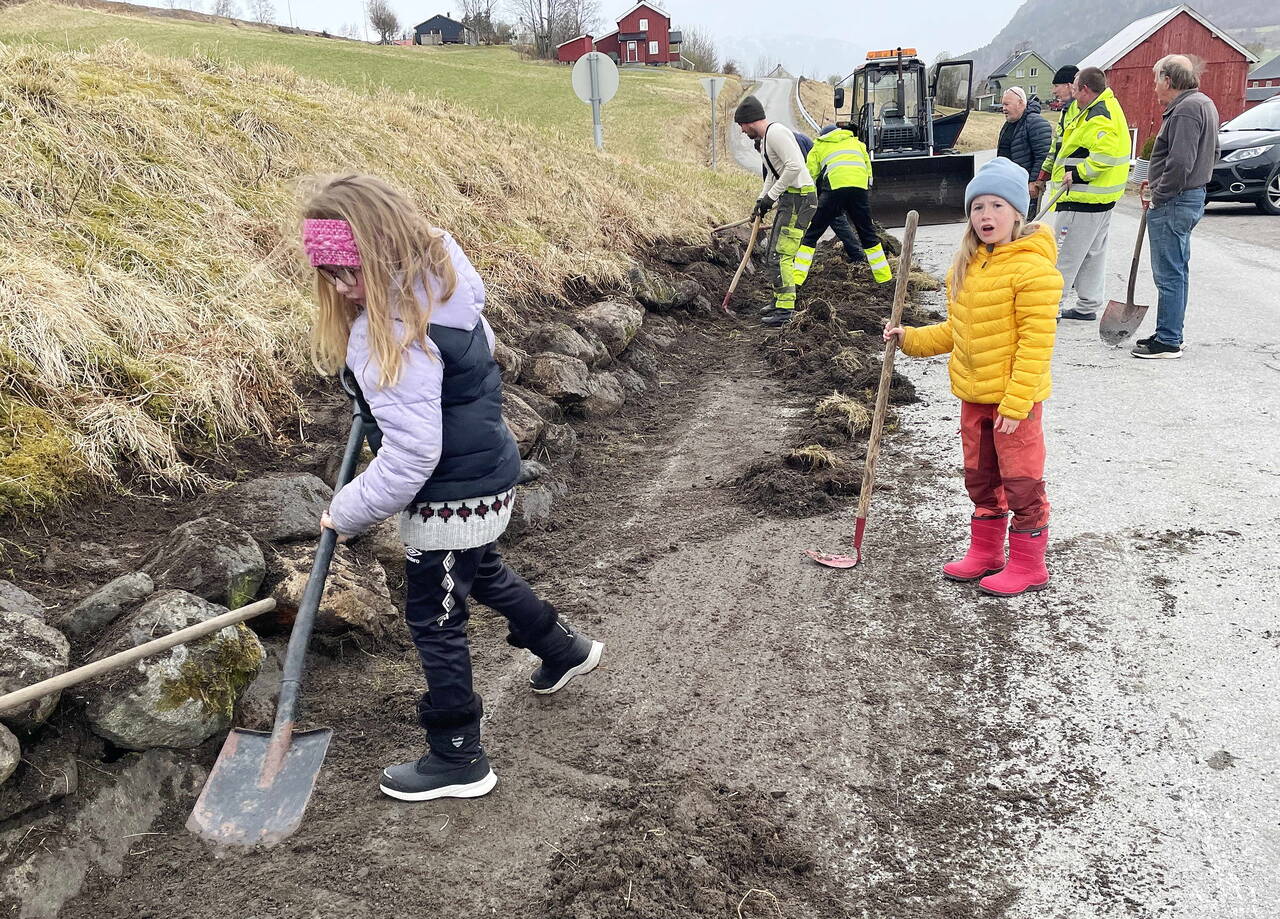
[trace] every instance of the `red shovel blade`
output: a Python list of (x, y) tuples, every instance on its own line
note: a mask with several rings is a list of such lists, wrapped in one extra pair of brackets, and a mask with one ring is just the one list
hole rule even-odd
[(861, 561), (861, 545), (866, 522), (866, 518), (859, 517), (856, 521), (854, 543), (855, 555), (851, 556), (818, 552), (817, 550), (805, 550), (805, 554), (814, 561), (827, 567), (838, 569), (849, 569), (858, 566)]

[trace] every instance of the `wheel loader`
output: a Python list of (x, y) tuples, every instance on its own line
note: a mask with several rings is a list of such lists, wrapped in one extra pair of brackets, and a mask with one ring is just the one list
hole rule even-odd
[[(918, 210), (921, 224), (953, 223), (964, 220), (964, 189), (974, 175), (974, 155), (953, 152), (971, 108), (973, 61), (967, 60), (945, 61), (928, 70), (912, 48), (868, 52), (867, 60), (835, 89), (836, 123), (855, 132), (867, 147), (873, 162), (872, 207), (875, 219), (888, 226), (902, 226), (909, 210)], [(939, 93), (948, 105), (939, 105)]]

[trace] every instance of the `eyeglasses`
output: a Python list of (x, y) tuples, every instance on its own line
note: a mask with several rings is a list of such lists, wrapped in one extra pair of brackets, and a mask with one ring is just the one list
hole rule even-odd
[(340, 282), (344, 285), (350, 287), (356, 283), (356, 275), (354, 270), (348, 267), (317, 266), (317, 271), (332, 284), (336, 285)]

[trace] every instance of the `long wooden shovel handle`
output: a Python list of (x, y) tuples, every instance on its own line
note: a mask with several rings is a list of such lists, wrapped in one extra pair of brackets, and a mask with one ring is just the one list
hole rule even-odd
[(734, 292), (751, 257), (762, 225), (762, 216), (756, 215), (753, 222), (751, 235), (742, 259), (727, 291), (723, 306), (727, 310), (729, 300)]
[(1133, 305), (1136, 285), (1136, 279), (1140, 262), (1142, 247), (1144, 240), (1147, 223), (1148, 211), (1145, 205), (1142, 210), (1131, 267), (1127, 291), (1127, 305)]
[(752, 218), (748, 217), (737, 221), (713, 228), (711, 232), (713, 234), (736, 228), (747, 224), (751, 222)]
[(98, 660), (22, 689), (0, 696), (0, 713), (94, 678), (123, 668), (139, 660), (161, 653), (179, 645), (198, 639), (274, 609), (277, 601), (270, 598), (255, 602), (129, 649)]
[(1048, 212), (1069, 189), (1065, 186), (1061, 186), (1058, 190), (1052, 197), (1040, 210), (1035, 216), (1031, 222), (1040, 222)]
[[(894, 337), (886, 344), (868, 444), (857, 515), (860, 520), (866, 520), (872, 493), (876, 466), (880, 449), (898, 339)], [(900, 324), (906, 300), (914, 240), (919, 218), (918, 212), (914, 210), (908, 212), (904, 229), (894, 296), (889, 322), (891, 328)]]

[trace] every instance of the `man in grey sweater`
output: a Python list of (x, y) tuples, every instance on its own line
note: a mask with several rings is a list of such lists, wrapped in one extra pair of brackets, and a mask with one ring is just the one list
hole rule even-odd
[(1198, 70), (1185, 55), (1167, 55), (1154, 65), (1155, 93), (1165, 108), (1162, 124), (1154, 144), (1148, 176), (1151, 204), (1148, 219), (1152, 271), (1158, 292), (1157, 326), (1154, 336), (1138, 341), (1131, 354), (1146, 359), (1181, 358), (1184, 320), (1187, 304), (1191, 233), (1203, 215), (1207, 186), (1218, 158), (1219, 116), (1214, 102), (1198, 89)]

